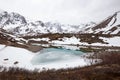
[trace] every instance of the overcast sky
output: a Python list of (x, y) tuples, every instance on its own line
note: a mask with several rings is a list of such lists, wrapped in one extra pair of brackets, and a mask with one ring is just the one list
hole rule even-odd
[(41, 20), (45, 22), (48, 21), (55, 21), (67, 24), (77, 24), (84, 23), (92, 21), (100, 21), (105, 18), (117, 11), (120, 11), (120, 0), (0, 0), (0, 9), (11, 12), (15, 12), (19, 13), (24, 16), (31, 19), (36, 20)]

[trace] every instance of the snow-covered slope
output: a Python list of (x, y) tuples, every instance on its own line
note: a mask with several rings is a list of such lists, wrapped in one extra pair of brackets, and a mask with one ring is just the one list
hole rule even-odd
[(72, 25), (66, 25), (58, 23), (47, 22), (43, 23), (42, 21), (31, 21), (27, 19), (23, 16), (17, 13), (12, 12), (10, 13), (9, 13), (5, 11), (0, 11), (0, 28), (1, 28), (5, 30), (10, 33), (14, 34), (15, 35), (25, 35), (23, 36), (29, 35), (31, 36), (36, 35), (50, 33), (93, 33), (97, 34), (95, 33), (104, 34), (118, 34), (119, 36), (120, 32), (120, 16), (119, 12), (117, 12), (110, 16), (109, 17), (98, 24), (97, 24), (93, 22), (87, 23), (88, 24)]
[(5, 11), (1, 11), (0, 14), (0, 27), (6, 30), (6, 29), (15, 28), (16, 26), (23, 25), (27, 23), (25, 18), (19, 14), (17, 13), (11, 12), (13, 13), (9, 13)]
[(81, 33), (92, 33), (97, 34), (95, 33), (102, 34), (116, 34), (120, 35), (120, 13), (118, 12), (115, 13), (104, 20), (98, 24), (94, 26), (86, 27), (82, 29), (81, 28)]
[(36, 35), (48, 33), (79, 33), (81, 31), (81, 27), (85, 27), (89, 26), (93, 25), (92, 26), (96, 24), (92, 22), (86, 24), (74, 25), (66, 25), (58, 23), (47, 22), (43, 23), (42, 21), (31, 21), (27, 19), (23, 16), (17, 13), (12, 12), (10, 13), (9, 13), (5, 11), (0, 11), (0, 28), (4, 29), (5, 30), (10, 33), (14, 34), (15, 35), (25, 35), (23, 36), (28, 35)]
[(74, 25), (68, 25), (70, 24), (66, 25), (58, 23), (54, 23), (48, 22), (46, 23), (45, 24), (46, 29), (47, 27), (48, 32), (53, 33), (79, 33), (80, 32), (82, 27), (86, 27), (96, 25), (94, 24), (96, 23), (92, 22), (86, 24)]
[(31, 22), (25, 25), (22, 25), (8, 31), (11, 32), (16, 35), (29, 36), (39, 35), (43, 34), (54, 33), (79, 33), (81, 29), (81, 27), (83, 27), (84, 25), (84, 27), (92, 25), (96, 25), (91, 23), (87, 24), (75, 25), (65, 25), (58, 23), (54, 23), (48, 22), (44, 23), (40, 21), (34, 21), (36, 22)]
[(11, 33), (15, 35), (24, 35), (24, 36), (28, 35), (32, 36), (41, 34), (52, 33), (93, 33), (97, 34), (95, 33), (104, 34), (118, 34), (119, 36), (120, 32), (120, 16), (119, 12), (117, 12), (110, 16), (109, 17), (98, 24), (97, 24), (93, 22), (87, 23), (88, 24), (72, 25), (66, 25), (58, 23), (47, 22), (43, 23), (42, 21), (31, 21), (27, 19), (23, 16), (17, 13), (12, 12), (10, 13), (9, 13), (5, 11), (0, 11), (0, 28), (1, 28), (7, 31), (7, 32)]

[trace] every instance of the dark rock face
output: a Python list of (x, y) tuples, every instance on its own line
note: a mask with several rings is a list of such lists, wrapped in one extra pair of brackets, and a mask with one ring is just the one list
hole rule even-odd
[(104, 28), (111, 22), (113, 18), (115, 18), (114, 22), (109, 26), (112, 26), (116, 21), (116, 19), (117, 13), (113, 14), (115, 15), (110, 16), (110, 17), (99, 24), (92, 28), (94, 30)]
[(25, 18), (23, 18), (25, 17), (20, 15), (20, 14), (12, 12), (10, 15), (10, 19), (9, 17), (10, 21), (15, 22), (19, 21), (21, 24), (26, 24), (27, 22)]
[(94, 25), (96, 26), (87, 27), (81, 31), (84, 33), (88, 33), (101, 34), (113, 34), (120, 35), (119, 33), (120, 31), (120, 26), (119, 28), (120, 24), (119, 20), (120, 22), (119, 16), (120, 18), (119, 12), (117, 12), (115, 13), (107, 18), (107, 19), (104, 20), (98, 24)]
[(13, 13), (9, 13), (5, 11), (1, 13), (0, 14), (0, 25), (3, 26), (11, 24), (18, 24), (16, 23), (26, 24), (27, 22), (25, 18), (23, 18), (25, 17), (20, 15), (20, 14), (12, 12)]

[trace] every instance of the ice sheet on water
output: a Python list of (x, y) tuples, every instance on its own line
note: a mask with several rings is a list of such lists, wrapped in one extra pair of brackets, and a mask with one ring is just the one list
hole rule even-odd
[(73, 59), (77, 59), (81, 57), (79, 56), (84, 53), (80, 51), (70, 50), (59, 48), (60, 49), (56, 48), (47, 48), (49, 49), (45, 49), (41, 51), (40, 50), (40, 54), (38, 54), (32, 58), (31, 63), (35, 65), (45, 64), (47, 63), (50, 64), (48, 63), (58, 62), (65, 61)]

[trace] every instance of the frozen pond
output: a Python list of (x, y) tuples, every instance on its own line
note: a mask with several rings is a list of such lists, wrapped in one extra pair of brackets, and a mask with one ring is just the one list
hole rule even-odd
[(32, 58), (31, 63), (34, 65), (38, 65), (51, 63), (63, 61), (74, 59), (76, 59), (80, 58), (80, 54), (81, 55), (84, 53), (80, 51), (70, 50), (69, 50), (61, 48), (46, 48), (48, 49), (44, 49), (37, 54), (37, 55)]
[(40, 52), (31, 59), (31, 63), (35, 66), (35, 65), (39, 66), (38, 65), (49, 67), (53, 66), (51, 67), (55, 66), (53, 67), (56, 68), (63, 67), (63, 68), (67, 67), (82, 66), (86, 64), (84, 60), (83, 59), (82, 57), (81, 59), (81, 55), (84, 54), (83, 52), (74, 50), (69, 50), (61, 48), (47, 48), (40, 51)]
[[(0, 45), (0, 50), (1, 48), (0, 55), (0, 65), (6, 67), (18, 67), (23, 68), (30, 69), (34, 70), (35, 68), (40, 69), (40, 70), (44, 68), (49, 69), (53, 69), (53, 68), (57, 69), (66, 68), (73, 68), (75, 67), (88, 65), (88, 62), (85, 61), (83, 57), (80, 56), (86, 53), (80, 52), (82, 51), (70, 50), (62, 48), (45, 48), (42, 50), (36, 53), (33, 53), (24, 49), (13, 47), (9, 47), (9, 46), (5, 48), (4, 49), (4, 45)], [(16, 62), (18, 62), (18, 64), (13, 64)]]

